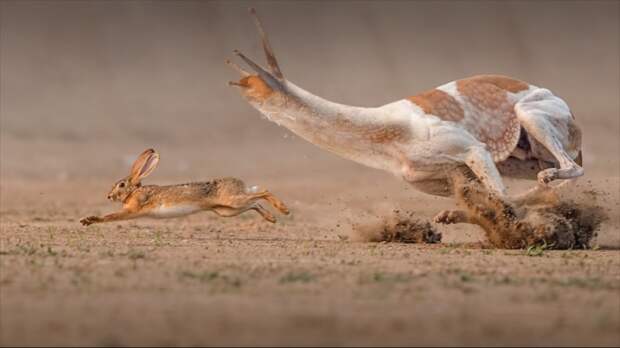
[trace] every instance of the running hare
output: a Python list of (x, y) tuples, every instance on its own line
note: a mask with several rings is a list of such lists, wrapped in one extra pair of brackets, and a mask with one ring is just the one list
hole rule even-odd
[(241, 180), (234, 178), (223, 178), (210, 181), (166, 186), (158, 186), (154, 185), (142, 186), (140, 181), (153, 171), (159, 162), (159, 155), (154, 149), (146, 149), (134, 162), (129, 175), (115, 183), (108, 195), (109, 200), (123, 202), (123, 207), (121, 211), (102, 216), (88, 216), (79, 221), (84, 225), (142, 217), (165, 218), (183, 216), (205, 210), (211, 210), (221, 216), (229, 217), (238, 215), (248, 210), (256, 210), (264, 219), (275, 224), (276, 218), (258, 203), (258, 199), (264, 199), (285, 215), (290, 212), (282, 202), (269, 192), (265, 190), (258, 190), (255, 186), (248, 189)]

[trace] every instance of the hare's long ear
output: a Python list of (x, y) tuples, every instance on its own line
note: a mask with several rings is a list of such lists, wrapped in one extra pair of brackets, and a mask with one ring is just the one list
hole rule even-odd
[(144, 178), (150, 174), (156, 167), (159, 161), (159, 154), (153, 149), (147, 149), (139, 156), (133, 164), (131, 171), (130, 178), (130, 182), (133, 184), (137, 184)]

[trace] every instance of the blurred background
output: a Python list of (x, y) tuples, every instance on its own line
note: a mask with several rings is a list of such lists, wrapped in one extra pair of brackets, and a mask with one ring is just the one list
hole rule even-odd
[[(620, 1), (19, 1), (1, 0), (0, 5), (0, 283), (0, 345), (132, 345), (313, 344), (334, 345), (402, 344), (536, 345), (617, 345), (619, 316), (620, 176)], [(611, 216), (602, 226), (592, 251), (544, 252), (529, 258), (529, 251), (479, 249), (486, 236), (478, 226), (463, 224), (436, 227), (443, 234), (442, 245), (420, 245), (352, 243), (346, 239), (353, 223), (382, 220), (396, 208), (427, 221), (442, 209), (454, 208), (454, 200), (419, 193), (400, 179), (324, 152), (265, 119), (226, 84), (239, 76), (223, 63), (236, 48), (263, 63), (257, 32), (246, 8), (257, 7), (285, 76), (299, 86), (333, 101), (362, 106), (377, 106), (407, 97), (456, 79), (484, 73), (505, 74), (549, 89), (567, 101), (583, 131), (584, 177), (568, 189), (585, 201), (604, 207)], [(144, 183), (169, 184), (231, 175), (268, 188), (292, 209), (272, 226), (251, 212), (229, 220), (206, 213), (170, 220), (141, 220), (81, 227), (79, 217), (113, 211), (120, 206), (104, 198), (114, 181), (126, 175), (134, 157), (150, 146), (161, 152), (160, 166)], [(506, 181), (512, 193), (531, 187), (535, 181)], [(232, 279), (240, 280), (232, 289), (218, 289)]]
[(226, 83), (238, 76), (223, 63), (235, 47), (263, 62), (256, 31), (246, 8), (255, 6), (264, 22), (285, 76), (295, 83), (325, 98), (354, 105), (375, 106), (406, 97), (455, 79), (481, 73), (503, 73), (550, 89), (568, 101), (584, 131), (584, 154), (587, 176), (618, 177), (620, 140), (619, 3), (611, 1), (529, 2), (446, 1), (260, 2), (230, 1), (4, 1), (0, 3), (0, 95), (1, 183), (18, 180), (51, 180), (61, 182), (78, 180), (107, 179), (109, 183), (124, 174), (130, 161), (147, 146), (158, 149), (163, 159), (155, 175), (160, 180), (196, 180), (221, 175), (235, 175), (257, 179), (268, 177), (350, 177), (352, 173), (380, 178), (394, 179), (322, 151), (263, 119)]

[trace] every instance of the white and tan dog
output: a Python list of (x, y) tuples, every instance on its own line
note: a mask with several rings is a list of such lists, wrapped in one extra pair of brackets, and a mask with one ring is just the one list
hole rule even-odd
[[(313, 144), (359, 163), (393, 173), (423, 192), (446, 196), (452, 192), (446, 184), (452, 170), (460, 166), (467, 166), (481, 183), (501, 197), (505, 197), (506, 191), (500, 173), (509, 176), (537, 178), (542, 188), (555, 179), (571, 179), (584, 174), (581, 164), (581, 133), (567, 104), (548, 90), (516, 79), (497, 75), (481, 75), (454, 81), (428, 91), (378, 107), (356, 107), (328, 101), (301, 88), (284, 78), (256, 13), (251, 9), (261, 37), (269, 68), (265, 69), (240, 52), (234, 52), (257, 73), (251, 74), (232, 62), (226, 61), (242, 75), (241, 81), (229, 83), (239, 88), (243, 97), (270, 120), (285, 127)], [(460, 222), (455, 212), (442, 212), (434, 219), (439, 222)]]

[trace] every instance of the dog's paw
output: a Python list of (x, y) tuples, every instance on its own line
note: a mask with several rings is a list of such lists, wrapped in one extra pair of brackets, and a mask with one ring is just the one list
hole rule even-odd
[(465, 218), (463, 211), (455, 210), (444, 210), (437, 214), (433, 219), (434, 223), (444, 224), (452, 224), (464, 222)]
[(541, 184), (546, 185), (555, 180), (558, 178), (558, 169), (554, 168), (549, 168), (538, 173), (537, 176), (538, 182)]

